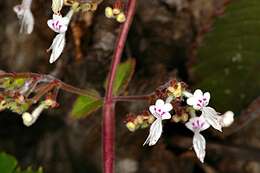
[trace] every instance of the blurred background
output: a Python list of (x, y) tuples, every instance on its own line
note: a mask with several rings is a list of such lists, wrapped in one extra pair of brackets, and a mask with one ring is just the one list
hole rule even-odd
[[(148, 107), (147, 102), (125, 103), (118, 103), (116, 109), (117, 154), (116, 171), (120, 173), (227, 173), (231, 172), (242, 173), (260, 173), (260, 136), (259, 130), (260, 114), (260, 19), (259, 15), (260, 1), (256, 0), (234, 0), (228, 4), (225, 0), (140, 0), (124, 53), (123, 60), (129, 57), (135, 58), (137, 63), (135, 74), (127, 91), (129, 95), (144, 94), (152, 92), (160, 85), (171, 79), (176, 78), (185, 82), (193, 89), (198, 87), (205, 91), (210, 91), (212, 95), (211, 103), (220, 113), (231, 109), (236, 113), (235, 122), (230, 128), (224, 129), (224, 133), (209, 131), (203, 133), (207, 141), (207, 153), (204, 165), (200, 163), (192, 150), (192, 133), (182, 124), (165, 123), (163, 136), (155, 147), (143, 147), (142, 145), (148, 134), (148, 129), (137, 131), (133, 133), (128, 131), (124, 123), (125, 115), (130, 112), (137, 113)], [(18, 0), (0, 1), (0, 13), (2, 17), (0, 21), (0, 69), (9, 72), (32, 72), (50, 74), (69, 84), (82, 88), (93, 88), (104, 94), (103, 83), (108, 71), (115, 42), (119, 29), (119, 24), (105, 17), (104, 8), (113, 3), (109, 0), (103, 2), (94, 14), (86, 12), (75, 15), (66, 36), (67, 40), (66, 48), (58, 61), (52, 65), (48, 63), (50, 55), (46, 51), (50, 46), (55, 33), (50, 30), (45, 22), (52, 17), (51, 0), (33, 0), (32, 11), (35, 18), (35, 25), (34, 32), (30, 35), (19, 35), (19, 24), (12, 7), (20, 3)], [(28, 128), (24, 126), (19, 115), (6, 111), (0, 113), (0, 150), (15, 156), (22, 167), (31, 165), (35, 168), (42, 166), (45, 173), (101, 173), (101, 110), (96, 112), (84, 119), (77, 121), (70, 119), (69, 115), (76, 96), (60, 91), (58, 99), (61, 106), (57, 109), (45, 111), (34, 125)]]

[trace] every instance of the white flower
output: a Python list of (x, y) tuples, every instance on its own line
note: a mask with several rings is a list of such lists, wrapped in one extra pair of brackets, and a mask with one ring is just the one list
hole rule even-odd
[(187, 128), (194, 132), (193, 141), (193, 147), (197, 156), (201, 162), (204, 162), (204, 160), (206, 153), (205, 148), (206, 150), (206, 141), (204, 137), (199, 133), (202, 131), (208, 129), (210, 125), (207, 123), (203, 116), (199, 116), (201, 117), (196, 117), (192, 118), (185, 124)]
[(46, 109), (46, 105), (45, 104), (41, 104), (31, 113), (33, 114), (31, 114), (27, 112), (23, 113), (22, 117), (24, 125), (28, 127), (32, 125), (38, 118), (44, 109)]
[(172, 109), (172, 105), (169, 103), (165, 103), (163, 100), (159, 99), (158, 99), (155, 104), (150, 106), (149, 109), (152, 114), (156, 119), (153, 123), (150, 128), (149, 134), (146, 140), (143, 145), (147, 144), (150, 146), (155, 145), (156, 143), (159, 139), (162, 133), (162, 120), (169, 119), (171, 118), (171, 114), (169, 113)]
[(190, 96), (187, 100), (187, 104), (191, 106), (196, 110), (199, 110), (203, 113), (201, 115), (205, 118), (206, 122), (212, 126), (214, 128), (220, 131), (222, 131), (222, 127), (219, 120), (219, 113), (215, 111), (216, 110), (212, 108), (207, 106), (209, 102), (210, 98), (210, 94), (211, 93), (207, 92), (203, 94), (201, 90), (197, 89), (192, 96)]
[(22, 3), (22, 4), (14, 6), (14, 8), (13, 9), (21, 23), (20, 32), (21, 33), (31, 34), (33, 30), (34, 26), (34, 19), (33, 15), (31, 11), (31, 6), (32, 0), (23, 0)]
[(49, 60), (49, 63), (53, 63), (54, 62), (58, 59), (62, 52), (65, 46), (65, 33), (61, 33), (57, 35), (56, 36), (53, 41), (51, 46), (50, 47), (47, 51), (53, 50), (52, 51), (52, 53)]
[(220, 122), (223, 128), (224, 127), (229, 127), (234, 121), (234, 113), (231, 111), (227, 111), (227, 112), (220, 116)]
[(64, 17), (63, 17), (60, 15), (53, 14), (53, 19), (49, 20), (48, 21), (47, 23), (50, 28), (55, 32), (59, 34), (54, 38), (54, 39), (52, 44), (48, 50), (46, 51), (48, 51), (52, 50), (52, 54), (51, 54), (49, 62), (52, 63), (56, 61), (58, 59), (62, 52), (65, 46), (66, 39), (65, 38), (66, 32), (68, 28), (68, 25), (70, 21), (73, 14), (73, 10), (70, 10), (66, 16)]
[(52, 9), (55, 14), (59, 14), (63, 6), (64, 0), (52, 0)]

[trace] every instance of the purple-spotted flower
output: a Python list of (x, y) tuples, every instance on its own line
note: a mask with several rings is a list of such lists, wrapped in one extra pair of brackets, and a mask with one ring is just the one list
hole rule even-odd
[(47, 51), (48, 51), (52, 50), (52, 54), (51, 54), (49, 62), (52, 63), (56, 61), (58, 59), (62, 52), (65, 46), (66, 39), (65, 38), (66, 32), (68, 28), (68, 25), (71, 19), (73, 14), (73, 10), (70, 10), (66, 16), (64, 17), (63, 17), (60, 15), (55, 14), (53, 15), (53, 19), (48, 20), (47, 25), (48, 23), (49, 28), (51, 28), (54, 32), (58, 33), (54, 39), (52, 44), (50, 47)]
[(193, 147), (197, 156), (201, 162), (204, 162), (204, 160), (206, 153), (205, 148), (206, 150), (206, 141), (204, 137), (200, 134), (200, 132), (209, 128), (210, 126), (206, 121), (204, 117), (202, 116), (198, 117), (191, 118), (186, 124), (185, 124), (187, 128), (194, 132), (193, 141)]
[(162, 133), (162, 120), (169, 119), (171, 118), (171, 114), (169, 113), (172, 109), (173, 108), (171, 104), (169, 103), (165, 103), (163, 100), (159, 99), (158, 99), (155, 104), (156, 105), (151, 105), (149, 108), (149, 110), (151, 113), (156, 119), (152, 124), (150, 128), (149, 135), (143, 145), (147, 144), (150, 146), (155, 145), (159, 139)]
[(206, 122), (212, 126), (214, 128), (220, 131), (222, 131), (222, 126), (219, 120), (220, 120), (220, 118), (219, 113), (215, 111), (216, 110), (212, 108), (207, 106), (209, 103), (210, 98), (210, 94), (209, 92), (203, 93), (201, 90), (197, 89), (194, 93), (194, 94), (190, 96), (187, 100), (187, 104), (191, 106), (196, 110), (199, 110), (203, 113), (200, 115), (204, 117)]
[(33, 15), (31, 11), (31, 6), (32, 0), (23, 0), (21, 4), (13, 7), (14, 12), (16, 13), (18, 18), (20, 22), (20, 33), (22, 33), (31, 34), (33, 30), (34, 26), (34, 19)]

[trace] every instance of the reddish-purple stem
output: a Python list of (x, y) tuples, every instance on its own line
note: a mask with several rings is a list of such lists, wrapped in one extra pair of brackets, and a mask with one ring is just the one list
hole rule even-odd
[(136, 4), (136, 0), (129, 0), (128, 2), (126, 20), (124, 24), (121, 27), (120, 33), (116, 44), (112, 60), (110, 71), (108, 77), (108, 83), (104, 100), (103, 115), (103, 172), (106, 173), (114, 173), (115, 148), (115, 115), (114, 110), (115, 104), (115, 100), (113, 100), (113, 83), (115, 78), (116, 72), (116, 70), (120, 62), (123, 50), (124, 49), (128, 33), (134, 16)]

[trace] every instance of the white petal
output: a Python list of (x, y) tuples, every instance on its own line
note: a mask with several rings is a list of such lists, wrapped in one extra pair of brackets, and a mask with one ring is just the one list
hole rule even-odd
[(197, 99), (193, 96), (189, 98), (188, 98), (186, 102), (187, 102), (187, 104), (191, 106), (196, 105)]
[(222, 127), (229, 127), (234, 121), (234, 113), (231, 111), (227, 111), (226, 113), (221, 116), (221, 121)]
[(25, 10), (24, 9), (21, 5), (17, 5), (13, 7), (13, 9), (16, 14), (19, 20), (20, 19), (24, 16), (23, 15)]
[(196, 89), (198, 90), (195, 90), (194, 94), (193, 94), (195, 98), (199, 98), (203, 97), (203, 93), (200, 89)]
[(62, 15), (53, 14), (53, 20), (62, 20), (63, 16), (62, 18)]
[(203, 107), (201, 116), (203, 116), (208, 124), (209, 124), (214, 128), (222, 132), (222, 126), (219, 120), (220, 118), (220, 117), (216, 111), (214, 111), (216, 110), (210, 107)]
[(51, 63), (55, 62), (59, 57), (61, 54), (65, 46), (65, 33), (60, 33), (62, 34), (59, 34), (55, 37), (51, 46), (49, 49), (50, 51), (52, 48), (52, 52), (49, 62)]
[(163, 107), (165, 102), (161, 99), (157, 99), (159, 100), (156, 100), (155, 106), (158, 107), (162, 108)]
[(150, 146), (155, 145), (159, 139), (162, 133), (162, 123), (161, 119), (156, 119), (151, 126), (149, 132), (149, 134), (146, 140), (143, 145), (149, 144), (148, 145)]
[(163, 107), (163, 110), (167, 112), (171, 111), (173, 109), (172, 104), (168, 103), (165, 103)]
[(149, 108), (149, 112), (150, 111), (152, 115), (155, 115), (155, 105), (151, 105)]
[(34, 26), (34, 18), (31, 11), (28, 9), (27, 8), (24, 12), (23, 17), (21, 19), (21, 24), (20, 33), (22, 33), (31, 34), (33, 30)]
[(209, 128), (210, 126), (206, 121), (204, 117), (202, 116), (198, 117), (191, 118), (186, 124), (185, 124), (187, 128), (194, 132), (198, 132), (203, 131)]
[(204, 137), (199, 133), (195, 133), (193, 139), (193, 147), (197, 156), (202, 163), (204, 162), (204, 160), (206, 153), (205, 148), (206, 150), (206, 142)]
[(167, 111), (164, 115), (163, 114), (161, 118), (163, 119), (161, 120), (170, 119), (171, 118), (171, 114), (168, 112)]
[(25, 8), (30, 8), (31, 6), (32, 0), (23, 0), (22, 2), (22, 6)]
[(209, 102), (210, 98), (210, 94), (211, 93), (208, 92), (204, 93), (204, 98), (208, 99), (205, 101)]

